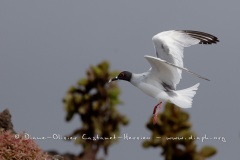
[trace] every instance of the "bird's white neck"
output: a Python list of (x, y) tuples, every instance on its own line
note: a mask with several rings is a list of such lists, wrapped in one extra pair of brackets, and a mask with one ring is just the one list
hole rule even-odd
[(147, 73), (148, 72), (143, 72), (145, 73), (136, 74), (138, 73), (132, 73), (132, 77), (130, 81), (130, 83), (134, 85), (134, 86), (138, 86), (139, 83), (142, 82), (145, 77), (146, 77)]

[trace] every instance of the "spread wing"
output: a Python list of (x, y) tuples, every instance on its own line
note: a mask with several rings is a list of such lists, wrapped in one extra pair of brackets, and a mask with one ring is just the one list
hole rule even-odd
[(159, 58), (146, 55), (144, 56), (150, 64), (152, 68), (150, 69), (149, 78), (154, 80), (158, 82), (162, 85), (166, 85), (168, 89), (176, 89), (176, 86), (179, 82), (181, 78), (181, 76), (178, 72), (178, 70), (183, 70), (192, 74), (198, 77), (209, 81), (208, 79), (201, 76), (185, 68), (177, 66), (176, 65), (166, 61)]
[[(210, 34), (202, 32), (197, 31), (185, 30), (180, 31), (176, 30), (169, 30), (171, 31), (167, 31), (159, 33), (152, 38), (155, 48), (157, 57), (170, 63), (181, 68), (183, 68), (183, 55), (184, 47), (188, 47), (192, 45), (199, 44), (210, 44), (219, 42), (218, 38)], [(182, 69), (174, 69), (178, 71), (174, 74), (178, 74), (178, 78), (177, 79), (181, 78)], [(176, 80), (177, 83), (180, 80)]]

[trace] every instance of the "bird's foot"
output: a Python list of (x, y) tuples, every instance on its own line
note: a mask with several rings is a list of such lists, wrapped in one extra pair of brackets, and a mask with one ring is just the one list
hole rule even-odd
[(161, 108), (162, 106), (162, 102), (159, 102), (154, 108), (153, 113), (154, 117), (153, 118), (153, 124), (155, 125), (157, 121), (157, 118), (158, 112)]

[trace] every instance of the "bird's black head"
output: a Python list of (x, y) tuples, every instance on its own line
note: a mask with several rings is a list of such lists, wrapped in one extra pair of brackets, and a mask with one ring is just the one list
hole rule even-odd
[(132, 73), (127, 71), (124, 71), (120, 73), (117, 77), (110, 79), (109, 83), (110, 82), (118, 80), (121, 80), (130, 81), (132, 76)]

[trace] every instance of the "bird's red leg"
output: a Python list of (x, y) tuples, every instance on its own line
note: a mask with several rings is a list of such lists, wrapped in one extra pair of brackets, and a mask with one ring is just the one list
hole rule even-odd
[(153, 113), (154, 117), (153, 118), (153, 124), (156, 124), (157, 120), (157, 116), (158, 112), (161, 108), (162, 106), (162, 102), (159, 102), (154, 108)]

